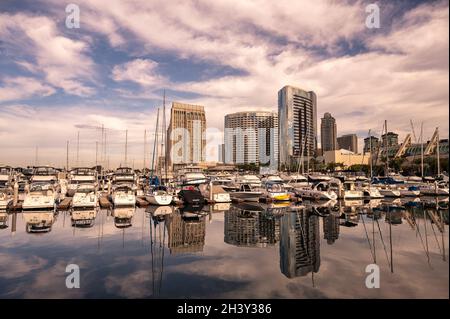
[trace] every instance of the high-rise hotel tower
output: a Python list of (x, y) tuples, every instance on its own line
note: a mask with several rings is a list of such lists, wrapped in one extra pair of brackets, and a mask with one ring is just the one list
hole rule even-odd
[(170, 121), (167, 133), (167, 149), (168, 163), (170, 167), (176, 164), (194, 164), (206, 161), (206, 140), (205, 136), (206, 126), (206, 120), (204, 108), (203, 106), (172, 102)]
[(277, 169), (278, 157), (278, 114), (274, 112), (252, 111), (254, 112), (239, 112), (226, 115), (224, 125), (225, 129), (224, 133), (225, 157), (225, 162), (232, 164), (246, 164), (253, 163), (257, 164), (274, 165)]
[(294, 162), (298, 162), (301, 156), (305, 158), (314, 156), (317, 148), (317, 102), (316, 94), (311, 91), (307, 91), (291, 86), (284, 86), (278, 93), (279, 140), (279, 163), (280, 167), (288, 167)]

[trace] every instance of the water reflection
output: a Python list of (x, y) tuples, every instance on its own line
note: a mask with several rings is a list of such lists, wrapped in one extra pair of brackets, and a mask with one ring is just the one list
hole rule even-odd
[(166, 221), (168, 236), (168, 247), (171, 254), (202, 252), (204, 247), (206, 230), (205, 215), (202, 211), (203, 207), (196, 207), (192, 206), (178, 209), (172, 214), (168, 215)]
[[(180, 207), (166, 206), (150, 206), (145, 209), (124, 207), (108, 210), (70, 210), (66, 212), (38, 211), (9, 214), (0, 210), (0, 296), (35, 296), (29, 291), (47, 293), (32, 286), (33, 280), (8, 279), (11, 274), (3, 266), (15, 270), (10, 265), (23, 264), (25, 269), (30, 266), (29, 256), (39, 256), (43, 263), (40, 270), (26, 271), (33, 279), (53, 270), (60, 263), (79, 262), (89, 269), (90, 277), (83, 279), (86, 284), (83, 292), (90, 296), (155, 297), (204, 297), (213, 296), (304, 297), (309, 295), (304, 286), (321, 291), (314, 296), (343, 297), (369, 297), (374, 294), (365, 288), (363, 275), (366, 264), (375, 263), (395, 277), (386, 277), (385, 289), (378, 292), (377, 297), (411, 297), (449, 296), (444, 292), (448, 287), (448, 201), (384, 200), (304, 202), (300, 205), (254, 203)], [(54, 296), (70, 296), (71, 292), (57, 287)], [(400, 274), (411, 271), (415, 273), (412, 281)], [(338, 291), (343, 284), (348, 285), (349, 291)], [(34, 234), (46, 234), (34, 241)], [(59, 287), (51, 279), (49, 285)], [(335, 277), (337, 271), (343, 276)], [(64, 267), (59, 272), (64, 276)]]

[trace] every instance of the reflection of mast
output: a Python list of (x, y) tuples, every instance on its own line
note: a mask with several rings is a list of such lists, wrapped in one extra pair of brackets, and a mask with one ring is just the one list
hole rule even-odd
[(390, 223), (389, 221), (389, 230), (390, 238), (389, 236), (390, 242), (390, 254), (391, 266), (391, 270), (392, 274), (394, 272), (393, 263), (393, 252), (392, 235), (392, 225), (391, 212), (388, 205), (388, 211)]
[[(164, 248), (165, 244), (166, 232), (165, 221), (163, 225), (157, 217), (153, 217), (150, 221), (151, 252), (152, 262), (152, 297), (159, 296), (161, 293), (163, 275), (164, 261)], [(159, 242), (159, 245), (156, 243)], [(154, 248), (154, 244), (155, 246), (155, 251)], [(163, 233), (161, 236), (161, 232)]]
[(16, 232), (17, 220), (17, 214), (15, 211), (12, 215), (12, 220), (11, 235), (14, 236)]

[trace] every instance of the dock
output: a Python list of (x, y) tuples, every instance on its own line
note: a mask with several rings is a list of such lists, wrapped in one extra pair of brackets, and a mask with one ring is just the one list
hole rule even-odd
[(99, 201), (100, 205), (101, 208), (104, 209), (110, 209), (112, 208), (112, 204), (106, 196), (102, 196), (104, 197), (100, 197)]
[(150, 203), (143, 198), (141, 197), (136, 197), (136, 205), (139, 207), (146, 207), (150, 205)]
[(60, 202), (57, 208), (59, 210), (67, 210), (69, 209), (71, 205), (72, 199), (71, 197), (66, 197)]

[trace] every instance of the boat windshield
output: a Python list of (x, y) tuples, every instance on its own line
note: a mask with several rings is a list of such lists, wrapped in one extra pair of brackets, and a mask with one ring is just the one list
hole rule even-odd
[(30, 188), (30, 192), (35, 192), (50, 191), (52, 190), (50, 185), (48, 184), (31, 184)]

